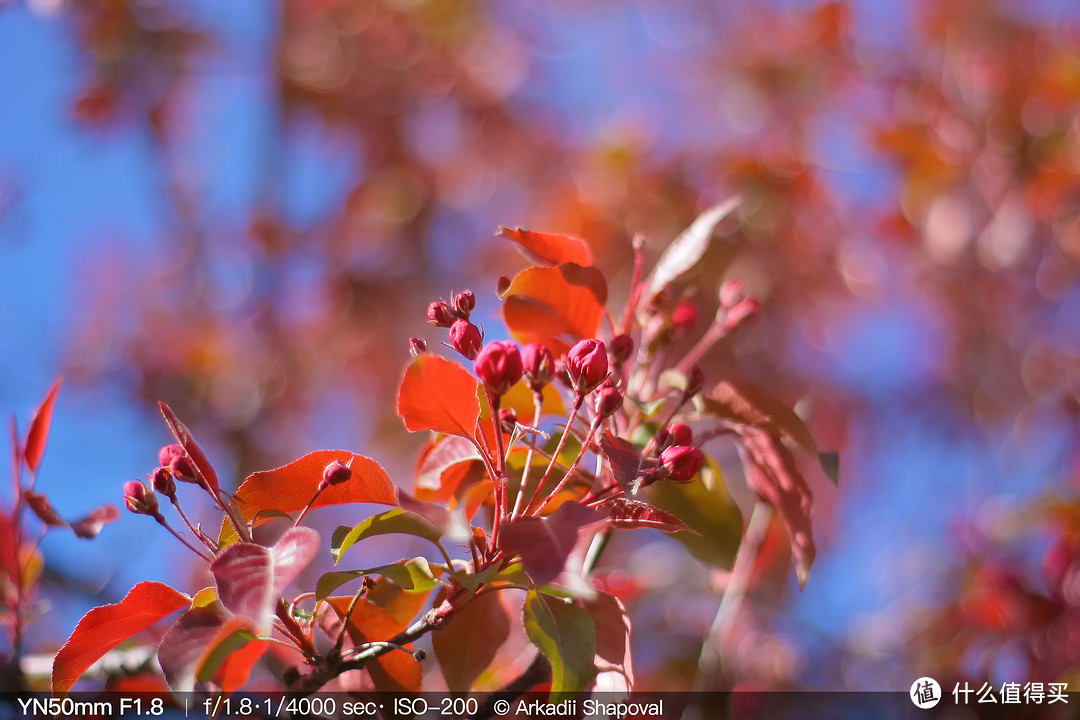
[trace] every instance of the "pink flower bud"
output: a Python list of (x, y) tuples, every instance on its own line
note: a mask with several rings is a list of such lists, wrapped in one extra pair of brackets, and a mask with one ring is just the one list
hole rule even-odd
[(458, 317), (467, 320), (476, 304), (476, 299), (474, 293), (470, 290), (466, 290), (452, 297), (454, 308)]
[(412, 357), (417, 357), (426, 353), (427, 351), (427, 343), (422, 338), (412, 337), (409, 341), (409, 352)]
[(170, 462), (168, 467), (175, 479), (183, 482), (194, 483), (198, 483), (198, 476), (196, 468), (192, 460), (186, 455), (176, 455)]
[(726, 328), (730, 331), (735, 329), (745, 324), (757, 314), (759, 307), (758, 302), (752, 298), (745, 298), (737, 303), (727, 311), (724, 320)]
[(523, 375), (522, 361), (520, 351), (515, 343), (503, 341), (493, 341), (483, 348), (475, 360), (475, 370), (477, 375), (485, 384), (490, 392), (498, 396), (505, 394)]
[(622, 407), (624, 397), (623, 393), (612, 380), (608, 379), (599, 387), (596, 393), (595, 404), (595, 409), (598, 416), (602, 418), (606, 418), (612, 415)]
[(705, 381), (704, 373), (700, 367), (696, 365), (692, 367), (687, 376), (687, 386), (684, 392), (684, 397), (688, 399), (698, 394), (703, 389)]
[(154, 491), (172, 500), (175, 499), (176, 489), (176, 482), (170, 470), (166, 467), (158, 467), (151, 476), (151, 484)]
[(657, 436), (658, 443), (660, 448), (683, 445), (690, 446), (693, 442), (693, 437), (692, 430), (685, 424), (679, 423), (660, 430)]
[(722, 284), (719, 299), (722, 308), (731, 308), (743, 299), (745, 295), (743, 284), (737, 279), (733, 279)]
[(322, 482), (325, 485), (336, 485), (348, 482), (352, 477), (352, 472), (350, 467), (338, 460), (334, 460), (327, 465), (324, 470)]
[(449, 336), (453, 348), (470, 360), (475, 359), (480, 351), (483, 344), (483, 335), (478, 327), (467, 320), (457, 320), (451, 325)]
[(162, 447), (159, 453), (159, 464), (162, 466), (168, 466), (172, 461), (174, 457), (187, 455), (185, 449), (179, 444), (174, 443)]
[(456, 318), (454, 311), (446, 302), (439, 300), (430, 303), (428, 307), (427, 314), (428, 322), (439, 327), (450, 327), (455, 322)]
[(704, 464), (704, 457), (701, 451), (696, 447), (684, 445), (675, 445), (664, 450), (661, 455), (661, 463), (669, 479), (675, 482), (683, 483), (690, 482), (700, 471)]
[(505, 433), (511, 433), (515, 430), (517, 423), (517, 416), (515, 410), (508, 408), (501, 408), (499, 411), (499, 417), (500, 429)]
[(528, 386), (535, 392), (541, 391), (555, 376), (556, 363), (552, 353), (547, 347), (539, 343), (529, 343), (521, 348), (521, 356), (524, 374)]
[(672, 314), (672, 328), (673, 334), (677, 337), (684, 337), (692, 331), (697, 321), (697, 311), (694, 305), (687, 301), (682, 301), (674, 310)]
[(596, 388), (608, 376), (608, 362), (606, 348), (603, 342), (595, 339), (586, 339), (577, 343), (569, 352), (566, 359), (566, 369), (572, 384), (579, 395), (584, 395)]
[(129, 510), (134, 513), (154, 516), (158, 514), (159, 506), (156, 496), (145, 484), (137, 480), (125, 483), (124, 487), (125, 503)]
[(610, 351), (612, 360), (615, 365), (620, 365), (626, 362), (630, 357), (634, 349), (634, 340), (628, 335), (619, 335), (612, 339)]

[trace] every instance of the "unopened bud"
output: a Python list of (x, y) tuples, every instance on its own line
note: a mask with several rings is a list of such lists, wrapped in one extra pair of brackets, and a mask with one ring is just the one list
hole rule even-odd
[(678, 423), (660, 430), (657, 435), (657, 440), (660, 448), (664, 449), (671, 446), (686, 445), (692, 445), (693, 441), (693, 437), (692, 430), (686, 424)]
[(444, 301), (438, 300), (430, 303), (427, 310), (427, 314), (428, 322), (439, 327), (451, 327), (457, 318), (456, 317), (453, 309)]
[(409, 352), (412, 357), (417, 357), (426, 353), (427, 351), (427, 343), (423, 339), (415, 337), (411, 337), (409, 341)]
[(125, 483), (124, 487), (125, 503), (129, 510), (134, 513), (154, 516), (158, 514), (159, 506), (156, 495), (141, 481), (136, 480)]
[(694, 305), (687, 301), (683, 301), (676, 307), (672, 313), (672, 332), (675, 337), (685, 337), (691, 333), (697, 321), (697, 310)]
[(744, 298), (737, 303), (726, 312), (724, 320), (726, 329), (731, 331), (745, 324), (757, 314), (759, 307), (757, 300), (750, 298)]
[(606, 418), (612, 415), (622, 407), (624, 395), (614, 382), (608, 379), (599, 388), (596, 393), (595, 404), (595, 409), (598, 416), (602, 418)]
[(483, 335), (478, 327), (467, 320), (457, 320), (452, 325), (449, 333), (451, 344), (457, 351), (470, 360), (475, 359), (483, 346)]
[(668, 478), (674, 482), (684, 483), (692, 481), (702, 468), (704, 464), (704, 456), (700, 449), (693, 446), (681, 445), (675, 445), (664, 450), (661, 455), (661, 462)]
[(469, 319), (470, 315), (476, 304), (476, 299), (474, 293), (470, 290), (466, 290), (453, 297), (453, 303), (455, 311), (459, 318), (465, 319)]
[(488, 390), (497, 396), (505, 394), (523, 375), (522, 359), (519, 349), (515, 343), (504, 341), (493, 341), (483, 348), (475, 360), (475, 370), (477, 375), (484, 383)]
[(688, 399), (693, 397), (699, 393), (703, 389), (705, 382), (704, 374), (701, 368), (695, 365), (690, 370), (687, 376), (687, 385), (684, 391), (684, 397)]
[(720, 289), (719, 300), (722, 308), (728, 309), (733, 307), (745, 297), (745, 293), (743, 285), (741, 281), (737, 279), (733, 279), (723, 283)]
[(186, 456), (186, 452), (182, 445), (174, 443), (162, 447), (159, 453), (159, 465), (164, 466), (168, 466), (176, 456)]
[(572, 384), (579, 395), (584, 395), (599, 386), (608, 375), (608, 362), (606, 348), (603, 342), (595, 339), (586, 339), (577, 343), (569, 352), (566, 359), (566, 369)]
[(611, 343), (610, 352), (612, 360), (615, 365), (620, 365), (626, 362), (630, 357), (634, 349), (634, 341), (630, 336), (625, 334), (614, 337)]
[(326, 485), (338, 485), (348, 482), (352, 477), (352, 472), (350, 467), (338, 460), (334, 460), (327, 465), (324, 470), (322, 482)]
[(158, 467), (151, 476), (151, 483), (154, 491), (172, 500), (175, 499), (176, 489), (176, 482), (170, 470), (166, 467)]
[(553, 354), (546, 346), (539, 343), (529, 343), (522, 347), (521, 356), (524, 374), (529, 388), (536, 392), (541, 391), (555, 377), (556, 365)]
[(474, 527), (472, 540), (481, 556), (485, 556), (487, 554), (489, 546), (485, 531), (479, 527)]
[(517, 425), (517, 416), (515, 410), (508, 408), (501, 408), (499, 412), (499, 421), (501, 431), (505, 433), (513, 433)]
[(198, 483), (198, 476), (196, 468), (191, 458), (186, 455), (176, 455), (170, 462), (168, 467), (175, 479), (183, 482), (194, 483)]

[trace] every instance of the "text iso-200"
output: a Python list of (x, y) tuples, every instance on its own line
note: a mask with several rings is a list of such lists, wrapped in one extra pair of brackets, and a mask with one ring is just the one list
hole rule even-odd
[(413, 717), (417, 716), (424, 717), (430, 713), (436, 716), (463, 717), (477, 715), (479, 708), (478, 700), (474, 698), (442, 698), (437, 702), (431, 702), (421, 696), (414, 698), (395, 698), (393, 705), (393, 712), (395, 716)]

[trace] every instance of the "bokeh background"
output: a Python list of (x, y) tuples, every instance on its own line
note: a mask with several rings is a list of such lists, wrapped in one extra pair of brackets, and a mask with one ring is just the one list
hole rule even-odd
[[(1070, 0), (770, 1), (700, 0), (560, 0), (532, 3), (455, 0), (77, 0), (0, 1), (0, 406), (26, 422), (56, 376), (66, 376), (38, 486), (71, 518), (107, 500), (121, 505), (121, 484), (149, 471), (168, 436), (155, 404), (167, 400), (210, 450), (223, 476), (236, 480), (318, 448), (342, 447), (377, 457), (408, 488), (419, 438), (408, 436), (392, 410), (410, 334), (438, 339), (422, 321), (429, 300), (474, 287), (490, 337), (499, 337), (495, 281), (522, 264), (493, 230), (505, 224), (586, 236), (615, 288), (626, 287), (631, 236), (645, 235), (651, 259), (704, 208), (738, 191), (745, 201), (722, 233), (724, 274), (741, 278), (762, 304), (761, 318), (706, 358), (711, 373), (757, 382), (801, 409), (822, 446), (841, 451), (841, 484), (815, 483), (817, 564), (800, 594), (781, 540), (768, 544), (755, 585), (724, 648), (723, 686), (905, 690), (920, 674), (1007, 682), (1080, 680), (1080, 513), (1076, 467), (1080, 375), (1080, 7)], [(176, 547), (144, 518), (126, 514), (91, 544), (57, 532), (44, 540), (43, 618), (28, 634), (27, 651), (54, 651), (89, 606), (118, 598), (140, 578), (200, 587)], [(643, 597), (634, 617), (639, 680), (655, 687), (689, 686), (716, 605), (715, 578), (669, 539), (648, 535), (625, 549)], [(704, 324), (717, 300), (704, 292), (696, 301)]]

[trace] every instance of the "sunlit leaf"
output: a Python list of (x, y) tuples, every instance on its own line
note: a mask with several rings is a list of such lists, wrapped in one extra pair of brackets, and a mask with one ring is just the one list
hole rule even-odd
[(187, 606), (190, 601), (189, 597), (162, 583), (139, 582), (119, 603), (106, 605), (92, 609), (81, 619), (73, 632), (54, 659), (52, 677), (52, 691), (58, 693), (66, 693), (90, 666), (121, 643), (165, 617)]
[(696, 218), (693, 223), (670, 244), (660, 258), (647, 281), (647, 290), (642, 297), (640, 308), (647, 306), (649, 302), (671, 284), (688, 274), (702, 258), (709, 247), (715, 227), (741, 203), (740, 196), (734, 196), (709, 208)]
[(600, 441), (600, 447), (604, 457), (608, 460), (612, 473), (620, 488), (626, 493), (631, 493), (633, 488), (636, 488), (638, 479), (659, 467), (659, 463), (654, 459), (644, 458), (640, 449), (635, 444), (613, 434), (610, 430), (606, 430)]
[(534, 261), (547, 265), (554, 266), (569, 262), (584, 266), (593, 265), (592, 251), (586, 241), (580, 238), (566, 235), (538, 232), (515, 228), (500, 227), (498, 235), (516, 243), (526, 256)]
[(445, 500), (452, 496), (457, 485), (464, 476), (464, 472), (450, 473), (446, 472), (462, 463), (479, 462), (480, 456), (474, 444), (463, 437), (451, 435), (439, 440), (426, 452), (421, 457), (417, 468), (415, 485), (417, 492), (428, 491), (432, 494), (424, 496), (432, 500)]
[(479, 381), (459, 365), (437, 355), (425, 354), (414, 359), (405, 372), (397, 395), (397, 413), (403, 419), (406, 429), (413, 432), (428, 430), (469, 438), (473, 436), (480, 413), (480, 407), (476, 395)]
[[(352, 476), (348, 482), (329, 486), (319, 494), (312, 506), (316, 508), (351, 503), (397, 504), (396, 489), (385, 470), (373, 459), (341, 450), (320, 450), (306, 455), (280, 468), (251, 474), (238, 489), (235, 496), (244, 520), (259, 525), (282, 513), (301, 511), (312, 500), (321, 482), (326, 465), (335, 460), (351, 466)], [(227, 520), (222, 527), (220, 538), (222, 545), (234, 542), (237, 538), (235, 530)]]
[(23, 451), (23, 457), (32, 474), (36, 472), (42, 460), (51, 424), (54, 406), (63, 380), (61, 377), (52, 387), (32, 419), (28, 432)]
[(493, 661), (499, 649), (510, 635), (510, 618), (502, 602), (502, 592), (488, 592), (476, 596), (462, 608), (453, 614), (447, 623), (432, 635), (432, 645), (448, 689), (452, 692), (467, 692), (475, 681)]
[(563, 353), (577, 340), (596, 336), (603, 316), (603, 308), (607, 295), (606, 281), (598, 269), (567, 263), (554, 268), (540, 267), (527, 268), (515, 277), (503, 298), (503, 315), (507, 326), (516, 339), (522, 342), (540, 342), (545, 344), (557, 355)]
[(596, 674), (594, 659), (597, 647), (595, 626), (591, 617), (585, 610), (560, 599), (530, 589), (527, 595), (523, 609), (523, 623), (529, 640), (548, 658), (552, 668), (552, 694), (561, 693), (577, 694), (586, 688)]
[(393, 618), (404, 626), (408, 624), (427, 606), (430, 593), (407, 591), (384, 575), (377, 578), (365, 595), (365, 599), (373, 603), (390, 614)]
[(319, 537), (317, 531), (304, 527), (293, 527), (271, 548), (251, 543), (238, 543), (230, 546), (215, 559), (209, 568), (215, 579), (221, 604), (235, 614), (251, 620), (257, 628), (268, 629), (275, 605), (282, 590), (306, 568), (319, 552)]
[(344, 584), (354, 579), (368, 575), (380, 575), (390, 578), (403, 590), (409, 592), (427, 592), (440, 584), (426, 558), (418, 557), (364, 570), (344, 571), (334, 571), (326, 573), (319, 578), (316, 585), (316, 600), (320, 601), (328, 596)]
[[(213, 679), (224, 693), (231, 693), (244, 687), (247, 683), (254, 665), (259, 661), (270, 647), (270, 640), (251, 640), (238, 633), (245, 642), (239, 649), (232, 650), (224, 659)], [(207, 667), (211, 666), (208, 661)]]
[(167, 683), (174, 692), (191, 692), (197, 683), (205, 683), (212, 679), (230, 654), (241, 649), (257, 637), (248, 628), (245, 619), (225, 615), (220, 610), (210, 607), (198, 607), (185, 612), (162, 637), (157, 650), (158, 659)]
[(397, 508), (371, 517), (352, 528), (345, 526), (338, 527), (333, 536), (331, 550), (336, 562), (340, 562), (342, 555), (357, 542), (370, 537), (386, 534), (407, 534), (427, 539), (441, 548), (439, 541), (441, 533), (432, 523), (417, 514)]
[(705, 410), (710, 414), (744, 424), (756, 426), (770, 432), (782, 433), (807, 451), (816, 454), (818, 450), (815, 442), (804, 422), (795, 412), (781, 401), (762, 389), (746, 384), (739, 385), (726, 381), (719, 383), (703, 397)]
[[(388, 693), (416, 693), (421, 689), (422, 665), (404, 651), (392, 650), (368, 664), (366, 668), (377, 691)], [(405, 629), (405, 625), (376, 605), (362, 598), (356, 602), (347, 627), (348, 637), (356, 647), (369, 642), (387, 642)], [(352, 601), (353, 597), (334, 597), (326, 600), (340, 620), (344, 618)], [(412, 645), (405, 645), (406, 650), (412, 651)]]

